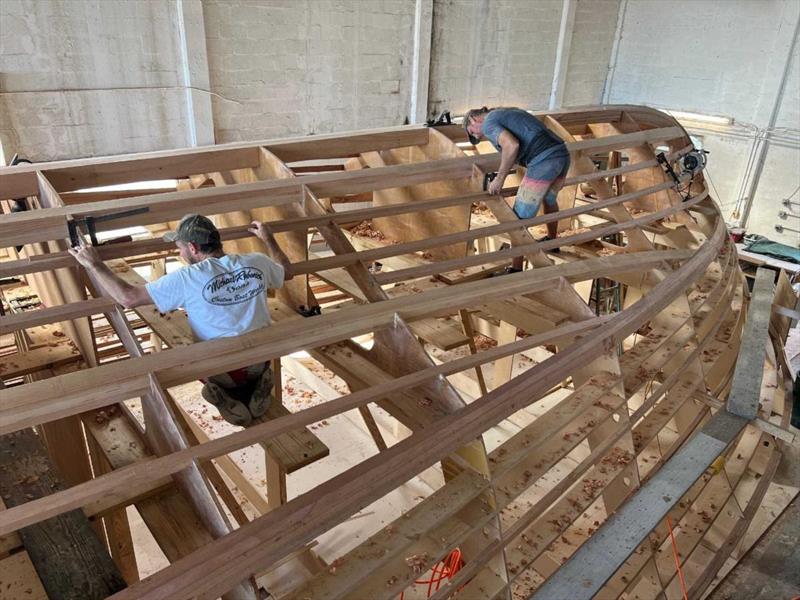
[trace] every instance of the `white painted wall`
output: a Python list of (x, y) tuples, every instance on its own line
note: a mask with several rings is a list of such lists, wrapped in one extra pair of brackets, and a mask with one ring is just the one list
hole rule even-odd
[[(774, 223), (800, 231), (800, 130), (800, 68), (800, 42), (796, 40), (783, 96), (780, 101), (775, 127), (766, 156), (765, 167), (754, 195), (753, 204), (748, 223), (749, 230), (766, 235), (772, 239), (778, 239), (779, 234), (774, 232)], [(782, 242), (800, 246), (800, 233), (787, 230), (780, 238)], [(780, 211), (786, 211), (793, 215), (784, 219), (776, 218), (776, 214)], [(794, 203), (790, 208), (781, 203), (791, 195)]]
[[(718, 199), (730, 222), (738, 218), (735, 209), (753, 197), (747, 230), (790, 244), (800, 244), (800, 235), (792, 232), (778, 234), (774, 229), (781, 200), (800, 185), (800, 62), (795, 41), (800, 8), (798, 0), (719, 0), (652, 2), (645, 0), (623, 0), (617, 54), (612, 57), (606, 96), (608, 102), (646, 104), (663, 108), (731, 117), (735, 125), (721, 132), (697, 126), (690, 131), (703, 137), (704, 146), (710, 151), (709, 174), (719, 193)], [(764, 156), (764, 169), (760, 178), (747, 177), (748, 160), (759, 157), (760, 146), (755, 140), (766, 135), (769, 141)], [(783, 90), (781, 85), (793, 43), (794, 55)], [(800, 230), (800, 219), (790, 219), (782, 224)], [(773, 129), (784, 128), (777, 136), (769, 127), (776, 106), (777, 113)]]
[[(546, 108), (551, 89), (563, 0), (211, 0), (1, 0), (2, 40), (0, 44), (0, 139), (7, 155), (20, 151), (37, 161), (392, 125), (431, 116), (446, 108), (457, 115), (472, 105), (517, 105), (533, 109)], [(619, 0), (572, 0), (575, 10), (572, 44), (567, 49), (563, 105), (599, 103), (615, 32)], [(423, 105), (412, 104), (415, 35), (419, 54), (416, 97)], [(415, 8), (424, 21), (415, 31)]]
[[(563, 2), (559, 0), (434, 0), (431, 78), (429, 101), (430, 113), (434, 114), (446, 108), (459, 115), (469, 108), (483, 106), (518, 106), (533, 110), (547, 109), (551, 92)], [(600, 103), (616, 28), (619, 0), (571, 0), (576, 4), (574, 26), (568, 54), (563, 106), (574, 106)]]

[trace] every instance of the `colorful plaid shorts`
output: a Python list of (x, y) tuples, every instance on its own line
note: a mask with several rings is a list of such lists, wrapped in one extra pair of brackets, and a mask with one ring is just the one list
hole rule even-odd
[(526, 165), (526, 174), (519, 187), (514, 203), (513, 210), (520, 219), (532, 218), (537, 214), (542, 201), (551, 206), (557, 203), (557, 194), (563, 184), (570, 165), (570, 158), (567, 150), (558, 148), (552, 153), (547, 153), (543, 156), (536, 156)]

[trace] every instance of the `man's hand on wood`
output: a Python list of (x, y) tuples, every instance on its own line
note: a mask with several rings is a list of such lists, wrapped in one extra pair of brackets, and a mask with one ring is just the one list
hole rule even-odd
[(69, 253), (83, 266), (87, 268), (91, 268), (102, 262), (100, 257), (95, 247), (87, 245), (81, 237), (79, 246), (68, 248)]
[(267, 224), (263, 222), (259, 221), (253, 221), (249, 227), (248, 226), (248, 231), (260, 239), (266, 242), (271, 233)]
[(505, 175), (498, 174), (490, 183), (488, 187), (488, 192), (492, 195), (500, 195), (503, 185), (504, 185)]

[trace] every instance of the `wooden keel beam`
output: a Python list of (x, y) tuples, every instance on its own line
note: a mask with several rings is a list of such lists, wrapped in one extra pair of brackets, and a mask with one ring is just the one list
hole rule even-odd
[[(40, 523), (23, 528), (18, 533), (49, 597), (80, 600), (105, 598), (126, 587), (126, 583), (104, 546), (97, 537), (85, 516), (77, 509)], [(31, 429), (0, 436), (0, 495), (7, 507), (14, 507), (27, 501), (32, 497), (44, 497), (56, 490), (64, 488), (55, 466), (48, 457), (42, 441)]]

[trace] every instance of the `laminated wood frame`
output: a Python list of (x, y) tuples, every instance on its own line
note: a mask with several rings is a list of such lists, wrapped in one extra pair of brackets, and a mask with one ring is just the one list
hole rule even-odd
[[(61, 424), (82, 415), (93, 451), (94, 477), (0, 512), (0, 537), (75, 509), (108, 518), (135, 503), (172, 564), (140, 582), (130, 564), (119, 564), (130, 586), (112, 598), (255, 598), (263, 571), (294, 558), (314, 540), (432, 466), (442, 472), (442, 484), (406, 514), (289, 589), (267, 590), (279, 598), (393, 598), (457, 547), (465, 560), (462, 568), (433, 597), (525, 598), (570, 576), (571, 555), (590, 552), (593, 534), (615, 528), (634, 500), (691, 451), (701, 433), (726, 416), (724, 399), (742, 393), (733, 374), (750, 298), (723, 222), (700, 173), (683, 175), (676, 186), (654, 157), (661, 147), (673, 165), (692, 148), (687, 134), (670, 116), (641, 106), (615, 106), (541, 114), (547, 126), (566, 141), (573, 163), (556, 212), (519, 221), (508, 206), (515, 180), (496, 198), (482, 192), (483, 175), (499, 166), (499, 156), (488, 145), (470, 146), (459, 127), (412, 127), (13, 167), (0, 170), (0, 198), (28, 197), (31, 211), (0, 215), (0, 238), (8, 256), (0, 262), (0, 279), (19, 278), (34, 288), (47, 306), (0, 317), (0, 335), (20, 335), (57, 322), (87, 367), (44, 372), (0, 391), (0, 434)], [(99, 294), (66, 251), (69, 220), (143, 208), (147, 211), (97, 225), (101, 231), (144, 225), (150, 234), (98, 248), (116, 271), (135, 279), (128, 264), (156, 261), (158, 273), (174, 248), (159, 235), (188, 211), (213, 216), (229, 253), (266, 250), (246, 229), (252, 218), (270, 222), (299, 277), (270, 300), (274, 325), (238, 337), (191, 344), (185, 320), (142, 307), (135, 318)], [(750, 525), (779, 459), (773, 433), (789, 436), (782, 345), (787, 329), (778, 310), (772, 316), (770, 352), (750, 366), (765, 374), (760, 411), (745, 415), (717, 453), (727, 460), (700, 468), (619, 560), (584, 587), (599, 597), (680, 597), (679, 578), (698, 597)], [(224, 437), (207, 439), (168, 393), (173, 386), (259, 361), (280, 359), (302, 350), (344, 380), (351, 392), (295, 413), (285, 412)], [(247, 487), (227, 454), (253, 444), (275, 449), (305, 427), (356, 408), (375, 442), (377, 453), (297, 497), (285, 498), (285, 483), (268, 476), (268, 502), (248, 487), (257, 516), (249, 521), (216, 468)], [(93, 412), (115, 406), (119, 432), (147, 446), (133, 456), (114, 453), (114, 436), (91, 425)], [(603, 278), (620, 284), (620, 310), (603, 312), (590, 308), (582, 290)], [(176, 178), (176, 190), (77, 193), (97, 186)], [(121, 342), (115, 360), (97, 360), (98, 314)], [(175, 512), (198, 525), (198, 534), (177, 541), (163, 524)], [(395, 439), (385, 440), (370, 407), (379, 406), (398, 423)], [(529, 268), (520, 273), (493, 277), (515, 256), (525, 256)], [(670, 550), (668, 517), (681, 552), (681, 570), (664, 558)], [(135, 420), (121, 402), (140, 397), (145, 422)], [(557, 240), (536, 241), (543, 225), (560, 221)], [(793, 310), (795, 300), (783, 285), (775, 304)], [(322, 315), (299, 319), (298, 308), (320, 304)], [(140, 327), (151, 330), (157, 347), (141, 345)], [(498, 426), (514, 433), (488, 445)], [(349, 210), (351, 201), (372, 203)]]

